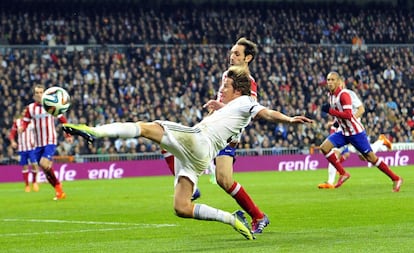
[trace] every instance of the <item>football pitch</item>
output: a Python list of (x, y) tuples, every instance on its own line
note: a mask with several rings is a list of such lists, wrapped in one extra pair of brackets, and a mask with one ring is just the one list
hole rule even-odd
[[(341, 188), (326, 190), (317, 189), (317, 184), (327, 180), (327, 170), (312, 171), (235, 173), (235, 179), (241, 183), (259, 206), (269, 217), (271, 224), (253, 241), (246, 240), (230, 226), (220, 223), (178, 218), (173, 213), (173, 176), (132, 178), (113, 180), (63, 182), (68, 199), (53, 202), (53, 189), (48, 185), (42, 183), (40, 192), (24, 193), (22, 183), (0, 184), (0, 252), (80, 252), (212, 252), (407, 252), (413, 252), (414, 245), (414, 166), (392, 168), (405, 179), (400, 193), (393, 193), (391, 180), (375, 168), (358, 168), (348, 169), (352, 176)], [(195, 202), (204, 203), (231, 212), (239, 209), (237, 203), (217, 186), (210, 183), (208, 174), (200, 178), (199, 187), (203, 196)]]

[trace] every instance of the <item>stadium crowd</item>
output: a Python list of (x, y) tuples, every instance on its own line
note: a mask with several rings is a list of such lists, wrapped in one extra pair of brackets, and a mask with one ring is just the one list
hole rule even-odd
[[(164, 119), (193, 125), (207, 114), (201, 105), (216, 96), (222, 73), (228, 66), (227, 56), (231, 44), (242, 35), (259, 43), (260, 53), (250, 69), (259, 86), (259, 102), (289, 115), (304, 114), (317, 122), (312, 127), (279, 125), (257, 122), (251, 124), (243, 135), (240, 148), (247, 149), (274, 148), (275, 152), (280, 148), (296, 147), (303, 151), (319, 145), (328, 134), (326, 123), (330, 118), (320, 111), (320, 105), (326, 101), (326, 74), (334, 69), (346, 78), (346, 85), (358, 93), (365, 103), (366, 111), (362, 120), (372, 141), (385, 132), (393, 142), (413, 142), (414, 126), (414, 44), (414, 15), (411, 9), (365, 8), (356, 11), (350, 6), (304, 6), (281, 4), (260, 4), (256, 9), (253, 4), (238, 5), (237, 11), (231, 11), (232, 5), (216, 7), (194, 8), (190, 5), (158, 9), (106, 3), (92, 10), (77, 9), (72, 5), (60, 7), (31, 6), (2, 12), (0, 27), (0, 90), (3, 95), (3, 109), (0, 113), (1, 142), (0, 153), (5, 159), (14, 155), (7, 138), (13, 119), (32, 100), (33, 84), (40, 83), (46, 86), (62, 86), (71, 94), (72, 106), (66, 115), (70, 122), (94, 125), (113, 122)], [(140, 139), (106, 139), (87, 146), (80, 137), (72, 144), (66, 143), (62, 137), (57, 151), (59, 155), (158, 152), (160, 147)]]

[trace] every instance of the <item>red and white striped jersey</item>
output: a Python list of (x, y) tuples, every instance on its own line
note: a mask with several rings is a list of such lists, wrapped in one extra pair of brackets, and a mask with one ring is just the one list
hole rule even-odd
[(33, 150), (35, 148), (34, 137), (34, 130), (33, 123), (29, 123), (29, 124), (24, 132), (20, 133), (18, 133), (18, 129), (22, 127), (23, 125), (23, 120), (19, 118), (14, 121), (9, 135), (9, 139), (11, 140), (15, 140), (17, 134), (17, 140), (18, 146), (17, 151), (21, 152)]
[[(355, 115), (358, 110), (359, 107), (363, 105), (363, 104), (361, 100), (358, 96), (354, 91), (347, 89), (343, 89), (345, 90), (350, 94), (352, 103), (352, 113)], [(343, 130), (339, 127), (337, 128), (332, 125), (330, 129), (330, 134), (334, 133), (335, 132), (341, 131)], [(357, 118), (358, 121), (360, 121), (360, 118)]]
[(339, 88), (332, 94), (330, 94), (329, 99), (331, 107), (330, 112), (331, 115), (335, 116), (339, 124), (342, 131), (345, 136), (349, 136), (361, 133), (365, 130), (363, 126), (359, 120), (354, 117), (353, 111), (352, 100), (348, 90)]
[[(40, 103), (35, 102), (28, 105), (25, 112), (23, 120), (26, 124), (23, 126), (24, 130), (28, 123), (32, 122), (34, 129), (35, 147), (41, 147), (52, 144), (57, 144), (57, 135), (55, 127), (55, 117), (48, 113), (47, 112)], [(61, 123), (67, 123), (66, 119), (63, 115), (59, 115), (58, 118)]]
[[(257, 84), (254, 78), (250, 75), (251, 83), (251, 96), (257, 98)], [(220, 101), (221, 103), (221, 91), (223, 88), (225, 80), (226, 77), (227, 79), (227, 72), (229, 71), (225, 71), (222, 76), (221, 84), (218, 91), (217, 97), (217, 101)]]

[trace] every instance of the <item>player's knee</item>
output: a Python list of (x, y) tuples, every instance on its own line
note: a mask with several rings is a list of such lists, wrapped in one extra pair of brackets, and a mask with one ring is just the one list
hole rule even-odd
[(193, 217), (191, 205), (189, 205), (175, 204), (174, 207), (175, 214), (179, 217), (186, 218), (191, 218)]
[(217, 177), (216, 175), (216, 180), (218, 185), (223, 189), (226, 191), (231, 188), (232, 185), (234, 181), (232, 177), (230, 176), (231, 177), (226, 176), (228, 177)]

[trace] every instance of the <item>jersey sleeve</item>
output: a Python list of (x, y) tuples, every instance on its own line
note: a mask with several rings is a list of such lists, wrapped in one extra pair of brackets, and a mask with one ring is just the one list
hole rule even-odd
[(17, 125), (16, 121), (13, 121), (13, 124), (9, 134), (9, 140), (11, 141), (15, 141), (16, 136), (17, 132), (18, 128), (17, 130)]
[(67, 123), (67, 120), (65, 116), (61, 114), (62, 115), (57, 116), (58, 119), (61, 124)]
[(343, 108), (343, 111), (339, 111), (334, 109), (333, 108), (329, 109), (329, 114), (344, 119), (351, 119), (353, 115), (352, 112), (352, 104), (351, 97), (348, 92), (343, 92), (340, 96), (340, 102)]
[(362, 102), (356, 93), (354, 91), (350, 90), (349, 93), (351, 97), (352, 102), (352, 106), (356, 108), (360, 107), (360, 106), (364, 104)]
[(251, 83), (251, 96), (255, 97), (257, 100), (257, 84), (253, 77), (251, 76), (250, 75)]
[(262, 110), (267, 108), (260, 104), (251, 97), (249, 97), (252, 103), (246, 108), (248, 112), (253, 119), (254, 117), (255, 119), (256, 115)]

